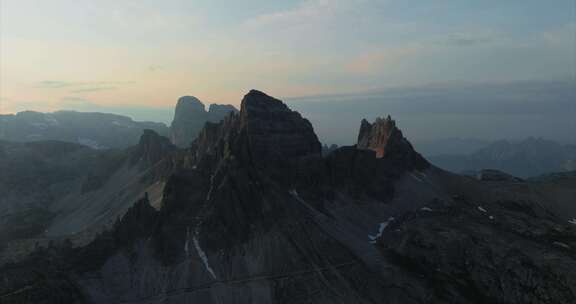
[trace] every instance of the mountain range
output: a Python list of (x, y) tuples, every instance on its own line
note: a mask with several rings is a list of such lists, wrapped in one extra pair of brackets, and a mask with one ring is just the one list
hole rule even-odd
[(576, 146), (572, 145), (564, 145), (554, 141), (531, 137), (519, 142), (512, 142), (504, 140), (494, 142), (467, 155), (440, 155), (430, 156), (429, 160), (436, 165), (447, 170), (459, 173), (473, 173), (485, 168), (495, 169), (503, 171), (513, 175), (525, 178), (553, 172), (571, 171), (576, 170)]
[(174, 144), (181, 146), (189, 145), (196, 136), (206, 121), (217, 122), (222, 119), (231, 111), (237, 111), (232, 105), (225, 105), (211, 104), (208, 111), (205, 110), (205, 105), (195, 97), (185, 96), (179, 99), (175, 110), (173, 122), (170, 127), (162, 123), (133, 121), (130, 117), (107, 113), (89, 112), (61, 111), (50, 113), (45, 113), (30, 111), (21, 112), (14, 114), (0, 115), (0, 140), (19, 142), (27, 142), (55, 140), (81, 144), (95, 149), (126, 148), (137, 144), (144, 129), (150, 129), (163, 136), (169, 136)]
[[(576, 302), (576, 210), (574, 206), (576, 179), (572, 175), (552, 176), (539, 180), (480, 180), (451, 173), (435, 166), (416, 151), (391, 117), (360, 121), (356, 144), (332, 148), (325, 154), (310, 122), (281, 101), (254, 89), (244, 96), (239, 112), (231, 111), (219, 122), (206, 121), (194, 140), (181, 148), (151, 129), (144, 131), (137, 145), (121, 151), (100, 151), (69, 143), (3, 143), (0, 153), (12, 159), (0, 165), (13, 170), (19, 188), (9, 184), (13, 177), (0, 181), (13, 199), (10, 207), (26, 201), (31, 208), (46, 206), (47, 212), (35, 216), (44, 225), (15, 231), (10, 244), (4, 243), (4, 258), (0, 271), (0, 303), (569, 303)], [(20, 239), (33, 237), (46, 239), (26, 248)], [(41, 167), (27, 165), (40, 158)]]

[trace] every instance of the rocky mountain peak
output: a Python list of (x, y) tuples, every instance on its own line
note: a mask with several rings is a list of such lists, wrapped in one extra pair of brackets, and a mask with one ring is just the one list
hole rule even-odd
[(428, 167), (429, 163), (418, 153), (414, 149), (410, 143), (403, 135), (401, 130), (396, 126), (396, 122), (389, 115), (385, 118), (378, 117), (373, 123), (369, 123), (366, 119), (362, 120), (358, 137), (357, 148), (365, 150), (374, 150), (377, 158), (382, 158), (392, 160), (398, 165), (408, 168), (422, 169)]
[(168, 154), (177, 148), (170, 142), (168, 138), (161, 136), (153, 130), (146, 129), (142, 135), (140, 139), (139, 143), (136, 147), (136, 151), (133, 155), (133, 159), (136, 161), (144, 161), (147, 165), (155, 164)]
[(220, 156), (231, 154), (238, 158), (258, 166), (266, 166), (272, 164), (278, 164), (293, 159), (308, 155), (321, 155), (321, 145), (313, 130), (311, 123), (305, 119), (297, 112), (291, 110), (281, 101), (256, 90), (251, 90), (242, 100), (240, 113), (231, 113), (218, 123), (207, 122), (193, 144), (197, 157), (208, 154)]
[(190, 113), (198, 112), (202, 113), (206, 112), (204, 104), (197, 98), (193, 96), (183, 96), (178, 99), (177, 104), (175, 110), (175, 120), (180, 119), (185, 119), (189, 118)]
[(257, 159), (263, 159), (280, 160), (308, 155), (321, 153), (321, 145), (316, 135), (310, 122), (302, 117), (298, 112), (291, 110), (281, 101), (256, 90), (251, 90), (242, 100), (240, 116), (240, 124), (245, 130), (253, 157)]
[(192, 96), (183, 96), (178, 100), (173, 121), (171, 127), (171, 134), (170, 139), (173, 144), (182, 147), (187, 147), (197, 137), (199, 132), (203, 127), (206, 122), (218, 122), (224, 118), (228, 113), (238, 111), (231, 105), (225, 105), (211, 104), (207, 112), (204, 104), (197, 98)]
[(378, 117), (373, 124), (369, 123), (366, 119), (362, 120), (358, 138), (357, 147), (361, 149), (370, 149), (376, 151), (376, 157), (380, 158), (384, 157), (389, 140), (393, 133), (399, 131), (396, 126), (396, 123), (389, 115), (385, 118)]
[(218, 122), (221, 120), (231, 112), (235, 113), (239, 111), (232, 105), (218, 104), (210, 104), (208, 111), (208, 117), (209, 115), (208, 121), (214, 122)]
[(241, 106), (241, 116), (245, 121), (249, 116), (251, 117), (284, 112), (291, 112), (285, 104), (281, 101), (273, 97), (269, 96), (263, 92), (256, 90), (252, 90), (247, 94), (245, 95), (242, 101)]

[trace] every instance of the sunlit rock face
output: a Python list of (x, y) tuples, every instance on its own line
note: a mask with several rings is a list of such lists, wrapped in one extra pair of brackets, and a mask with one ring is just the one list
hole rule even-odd
[(366, 119), (362, 120), (358, 138), (357, 147), (361, 149), (370, 149), (376, 151), (376, 157), (380, 158), (384, 157), (386, 151), (386, 147), (393, 133), (399, 131), (396, 127), (396, 122), (389, 117), (384, 119), (379, 117), (373, 124), (369, 123)]
[(416, 152), (408, 140), (403, 135), (401, 130), (396, 126), (396, 122), (389, 116), (385, 118), (378, 118), (371, 124), (367, 120), (363, 119), (361, 123), (357, 144), (357, 149), (373, 150), (377, 158), (383, 158), (391, 160), (406, 167), (423, 168), (427, 167), (429, 164), (420, 154)]

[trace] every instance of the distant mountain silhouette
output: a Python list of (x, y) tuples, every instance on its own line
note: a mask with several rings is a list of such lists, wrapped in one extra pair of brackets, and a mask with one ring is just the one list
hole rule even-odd
[(202, 102), (192, 96), (184, 96), (178, 100), (175, 110), (174, 118), (170, 129), (163, 123), (134, 121), (130, 117), (114, 114), (94, 112), (59, 111), (51, 113), (45, 113), (30, 111), (20, 112), (14, 115), (0, 115), (0, 140), (19, 142), (31, 142), (53, 140), (80, 144), (96, 149), (125, 148), (137, 144), (143, 131), (147, 129), (152, 130), (162, 136), (169, 136), (172, 143), (180, 147), (188, 147), (196, 137), (206, 122), (218, 122), (231, 112), (237, 112), (237, 109), (230, 105), (211, 104), (207, 110)]
[(206, 122), (218, 122), (231, 112), (237, 112), (237, 109), (230, 105), (225, 105), (211, 104), (208, 111), (206, 111), (205, 106), (200, 100), (192, 96), (182, 96), (178, 101), (175, 110), (174, 118), (170, 128), (170, 138), (172, 143), (180, 147), (188, 147), (192, 142), (196, 138)]
[(419, 152), (427, 156), (438, 154), (459, 154), (464, 151), (457, 146), (452, 150), (444, 150), (432, 149), (433, 154), (425, 145), (419, 143), (428, 140), (447, 138), (487, 138), (493, 140), (501, 138), (524, 138), (528, 136), (535, 136), (570, 142), (576, 142), (574, 127), (576, 88), (573, 78), (555, 81), (534, 81), (500, 82), (468, 84), (441, 84), (415, 87), (394, 88), (378, 91), (341, 95), (329, 95), (311, 96), (289, 99), (288, 104), (296, 110), (306, 115), (315, 127), (319, 138), (326, 143), (346, 144), (352, 141), (356, 135), (356, 122), (364, 118), (374, 119), (383, 113), (390, 113), (397, 119), (401, 119), (404, 133), (411, 137)]
[(91, 112), (61, 111), (50, 113), (45, 113), (26, 111), (11, 115), (0, 115), (0, 140), (19, 142), (28, 142), (52, 140), (62, 141), (81, 144), (96, 149), (125, 148), (137, 144), (144, 129), (151, 129), (162, 135), (168, 135), (169, 129), (165, 124), (153, 122), (137, 122), (128, 117), (114, 114)]
[(531, 137), (520, 142), (514, 143), (505, 140), (497, 141), (468, 155), (439, 155), (429, 157), (429, 160), (436, 165), (444, 169), (459, 173), (470, 173), (484, 169), (497, 169), (516, 176), (523, 177), (529, 177), (554, 172), (570, 171), (576, 169), (576, 146), (572, 145), (563, 145), (554, 141), (538, 138)]

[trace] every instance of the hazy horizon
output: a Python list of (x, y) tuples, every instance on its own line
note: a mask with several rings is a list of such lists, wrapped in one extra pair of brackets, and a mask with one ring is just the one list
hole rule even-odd
[(411, 140), (420, 141), (457, 137), (487, 139), (541, 137), (576, 143), (574, 122), (576, 93), (576, 5), (572, 0), (544, 1), (468, 1), (448, 0), (429, 2), (389, 0), (295, 0), (278, 2), (253, 0), (237, 3), (201, 0), (140, 1), (0, 0), (0, 114), (27, 110), (46, 112), (64, 110), (107, 112), (130, 116), (135, 119), (170, 123), (176, 99), (183, 95), (194, 95), (207, 104), (214, 103), (239, 105), (243, 95), (251, 89), (258, 89), (283, 100), (309, 118), (324, 142), (343, 144), (353, 141), (360, 119), (390, 114), (397, 119)]
[[(478, 146), (477, 142), (486, 142), (500, 140), (522, 140), (530, 137), (550, 139), (562, 143), (575, 144), (576, 117), (576, 89), (570, 80), (556, 80), (554, 81), (527, 81), (500, 83), (462, 83), (457, 85), (441, 84), (416, 87), (393, 88), (362, 93), (319, 95), (288, 98), (278, 97), (311, 121), (321, 141), (327, 144), (349, 145), (354, 144), (361, 119), (372, 120), (379, 116), (391, 115), (411, 141), (420, 147), (435, 149), (423, 145), (432, 145), (445, 142), (449, 139), (460, 139), (471, 144), (471, 148)], [(167, 107), (107, 106), (81, 103), (57, 110), (68, 110), (86, 112), (100, 112), (127, 116), (137, 121), (162, 122), (169, 126), (173, 118), (177, 98)], [(209, 101), (201, 100), (208, 110)]]

